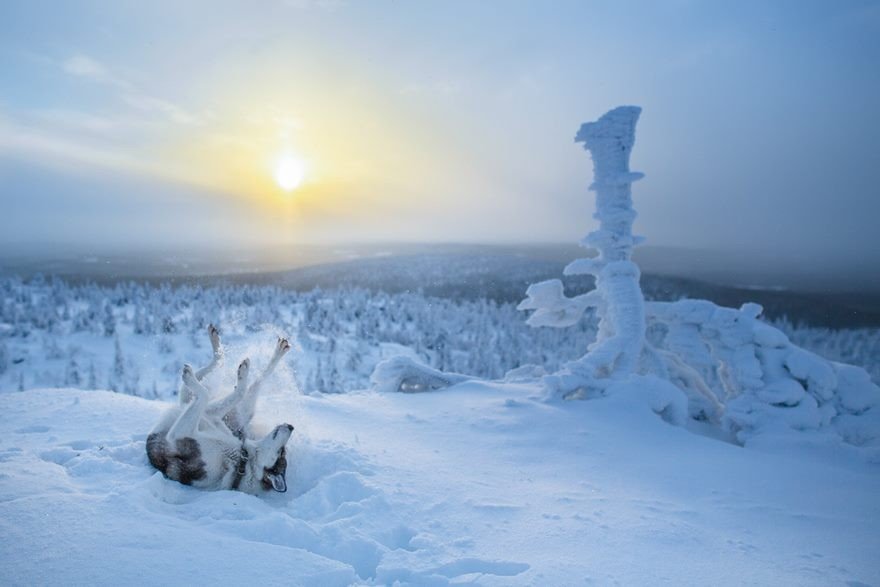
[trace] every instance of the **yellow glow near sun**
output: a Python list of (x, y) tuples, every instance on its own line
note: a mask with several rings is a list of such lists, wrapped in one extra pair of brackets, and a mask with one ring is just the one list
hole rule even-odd
[(306, 170), (306, 166), (304, 161), (291, 153), (283, 153), (277, 160), (275, 167), (274, 174), (275, 181), (282, 190), (289, 192), (293, 191), (300, 186), (305, 178)]

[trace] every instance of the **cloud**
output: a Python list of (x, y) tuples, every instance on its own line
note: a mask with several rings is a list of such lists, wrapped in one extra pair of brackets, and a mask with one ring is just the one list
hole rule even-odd
[(134, 119), (117, 119), (68, 110), (31, 110), (24, 120), (11, 120), (0, 108), (0, 159), (8, 158), (14, 160), (32, 162), (43, 167), (75, 169), (82, 170), (93, 168), (130, 174), (155, 177), (177, 182), (192, 183), (189, 177), (178, 169), (174, 169), (140, 153), (136, 145), (126, 144), (120, 136), (121, 131), (132, 128), (137, 132), (150, 124)]
[(25, 157), (30, 160), (46, 164), (77, 164), (156, 175), (163, 171), (155, 166), (148, 165), (139, 159), (112, 148), (97, 146), (39, 130), (0, 123), (0, 154), (8, 153)]
[(107, 69), (101, 64), (88, 56), (82, 55), (74, 55), (63, 62), (62, 66), (65, 72), (75, 76), (86, 77), (101, 81), (106, 81), (110, 78)]
[(306, 10), (316, 9), (330, 12), (334, 12), (347, 6), (347, 0), (286, 0), (285, 4), (295, 9)]
[(142, 112), (160, 114), (176, 124), (185, 125), (190, 125), (198, 123), (198, 117), (182, 107), (167, 100), (143, 91), (130, 81), (112, 73), (108, 67), (91, 57), (81, 54), (76, 54), (63, 61), (61, 67), (66, 73), (75, 77), (85, 78), (95, 82), (116, 88), (119, 92), (120, 97), (124, 103)]
[(446, 97), (450, 97), (458, 95), (462, 92), (463, 88), (462, 84), (455, 80), (450, 80), (442, 79), (434, 81), (417, 81), (406, 84), (400, 88), (399, 93), (403, 95), (430, 95)]
[(142, 125), (114, 118), (66, 109), (42, 109), (24, 112), (24, 116), (35, 121), (38, 125), (58, 129), (75, 132), (82, 132), (95, 135), (107, 135), (128, 127), (137, 127)]
[(152, 96), (135, 92), (128, 92), (123, 95), (123, 99), (128, 105), (145, 112), (157, 112), (163, 114), (168, 118), (177, 124), (186, 125), (196, 124), (198, 121), (196, 117), (177, 105), (162, 99)]

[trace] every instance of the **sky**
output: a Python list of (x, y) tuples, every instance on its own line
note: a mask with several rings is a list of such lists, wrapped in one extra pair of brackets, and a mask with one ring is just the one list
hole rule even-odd
[(99, 252), (129, 247), (173, 249), (387, 241), (496, 243), (573, 242), (594, 228), (591, 159), (572, 139), (580, 125), (623, 103), (643, 107), (631, 167), (647, 175), (632, 187), (639, 216), (635, 228), (650, 244), (791, 257), (805, 264), (878, 260), (880, 205), (880, 1), (488, 1), (315, 0), (114, 2), (6, 0), (0, 4), (0, 247), (10, 251), (80, 247)]

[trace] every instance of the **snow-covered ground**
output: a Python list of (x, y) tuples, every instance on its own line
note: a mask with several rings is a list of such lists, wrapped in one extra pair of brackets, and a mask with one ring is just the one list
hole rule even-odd
[(788, 445), (784, 453), (737, 446), (666, 424), (645, 405), (622, 394), (584, 402), (538, 402), (536, 386), (468, 382), (441, 392), (420, 394), (353, 393), (300, 395), (285, 388), (283, 376), (268, 391), (257, 411), (266, 427), (283, 419), (294, 423), (288, 493), (259, 498), (229, 491), (206, 493), (165, 479), (147, 464), (143, 440), (167, 404), (104, 391), (41, 389), (0, 394), (0, 565), (6, 585), (233, 584), (292, 585), (406, 584), (557, 585), (875, 585), (880, 583), (880, 469), (842, 454), (820, 454)]

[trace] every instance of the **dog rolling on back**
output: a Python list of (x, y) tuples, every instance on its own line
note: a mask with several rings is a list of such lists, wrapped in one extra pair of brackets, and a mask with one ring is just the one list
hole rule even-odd
[(223, 354), (217, 329), (211, 325), (209, 329), (214, 358), (206, 368), (195, 371), (188, 365), (184, 365), (178, 405), (167, 412), (147, 438), (146, 449), (150, 463), (167, 478), (205, 490), (231, 489), (256, 494), (266, 491), (286, 492), (286, 446), (294, 427), (286, 423), (277, 426), (265, 437), (257, 439), (252, 436), (250, 427), (260, 386), (273, 371), (290, 346), (286, 339), (279, 339), (272, 357), (265, 371), (248, 386), (249, 360), (245, 359), (238, 367), (236, 387), (228, 396), (210, 403), (210, 393), (200, 381), (218, 366)]

